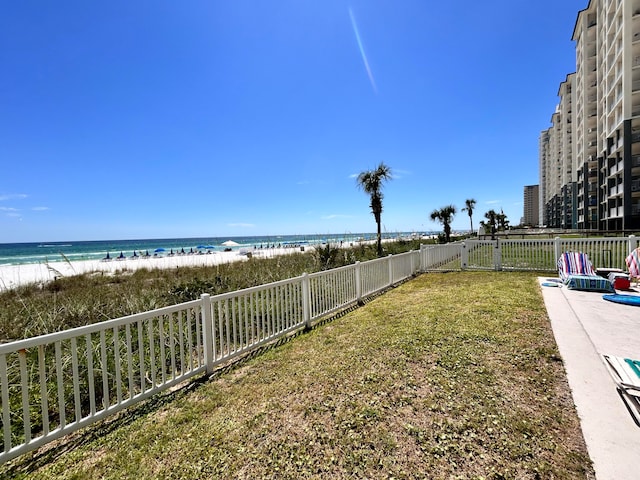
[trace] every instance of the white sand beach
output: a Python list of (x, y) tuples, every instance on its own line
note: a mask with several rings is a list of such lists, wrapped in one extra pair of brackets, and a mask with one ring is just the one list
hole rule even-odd
[[(247, 260), (246, 250), (236, 250), (228, 252), (219, 252), (204, 254), (194, 254), (141, 257), (135, 259), (128, 257), (122, 260), (112, 259), (108, 261), (93, 260), (12, 265), (0, 265), (0, 291), (14, 288), (18, 286), (37, 283), (46, 283), (57, 278), (92, 272), (101, 272), (105, 274), (114, 274), (118, 272), (131, 271), (142, 268), (153, 269), (168, 269), (172, 268), (208, 266)], [(268, 248), (249, 251), (252, 256), (260, 258), (269, 258), (280, 255), (300, 253), (300, 248)]]
[[(144, 268), (151, 269), (167, 269), (183, 267), (191, 267), (210, 266), (241, 261), (245, 261), (249, 258), (248, 254), (256, 258), (270, 258), (282, 255), (300, 253), (303, 248), (307, 252), (314, 251), (314, 245), (306, 245), (302, 247), (298, 245), (293, 246), (258, 248), (252, 249), (244, 248), (206, 253), (142, 256), (136, 258), (128, 257), (121, 259), (114, 257), (107, 261), (101, 260), (63, 261), (13, 265), (0, 265), (0, 292), (24, 285), (33, 284), (42, 284), (52, 281), (57, 278), (89, 273), (115, 274)], [(359, 240), (356, 244), (375, 244), (376, 240)], [(341, 247), (346, 248), (353, 247), (355, 242), (343, 243)], [(383, 239), (382, 243), (397, 241), (397, 238)]]

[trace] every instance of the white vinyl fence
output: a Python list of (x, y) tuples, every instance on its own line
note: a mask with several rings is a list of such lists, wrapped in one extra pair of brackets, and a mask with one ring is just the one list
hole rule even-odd
[(628, 237), (532, 239), (468, 240), (458, 243), (443, 245), (422, 245), (421, 250), (421, 270), (426, 271), (482, 270), (557, 271), (556, 262), (562, 252), (579, 251), (587, 254), (595, 268), (615, 268), (626, 269), (625, 259), (639, 244), (638, 237), (630, 236)]
[(202, 295), (201, 299), (108, 321), (0, 345), (0, 462), (5, 462), (71, 432), (95, 422), (188, 379), (211, 373), (218, 366), (274, 340), (311, 325), (316, 320), (360, 302), (365, 298), (412, 276), (420, 270), (420, 253), (416, 251), (383, 258), (216, 296)]
[(349, 307), (419, 272), (462, 270), (517, 270), (556, 271), (556, 258), (564, 251), (581, 251), (587, 253), (596, 267), (624, 267), (624, 258), (639, 245), (637, 237), (624, 238), (528, 240), (473, 240), (447, 245), (423, 245), (420, 251), (396, 255), (215, 296), (204, 295), (198, 300), (51, 334), (0, 345), (0, 464), (71, 432), (95, 422), (151, 396), (194, 377), (212, 373), (217, 366), (293, 332), (310, 327), (316, 320)]

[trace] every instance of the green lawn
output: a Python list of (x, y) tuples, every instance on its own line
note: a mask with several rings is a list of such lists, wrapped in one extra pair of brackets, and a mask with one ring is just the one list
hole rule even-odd
[(46, 451), (28, 455), (0, 470), (2, 475), (19, 478), (114, 478), (255, 478), (496, 479), (565, 479), (592, 478), (593, 474), (561, 362), (534, 273), (464, 272), (443, 274), (425, 274), (378, 297), (363, 306), (215, 375), (211, 380), (157, 398), (105, 424), (73, 435)]

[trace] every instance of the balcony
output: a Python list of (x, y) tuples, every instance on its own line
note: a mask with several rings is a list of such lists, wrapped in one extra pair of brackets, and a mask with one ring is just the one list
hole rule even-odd
[(610, 167), (608, 170), (607, 176), (612, 176), (623, 170), (623, 162), (620, 161)]
[(614, 197), (620, 195), (622, 195), (624, 190), (622, 184), (619, 184), (615, 186), (608, 189), (608, 196), (610, 197)]
[(622, 217), (623, 215), (623, 207), (613, 207), (615, 208), (610, 208), (608, 212), (608, 218)]

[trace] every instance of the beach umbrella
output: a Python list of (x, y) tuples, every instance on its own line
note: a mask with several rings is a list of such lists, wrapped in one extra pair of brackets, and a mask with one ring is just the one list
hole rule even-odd
[(210, 249), (214, 249), (215, 247), (211, 245), (208, 245), (203, 248)]
[(207, 248), (203, 245), (199, 245), (195, 248), (200, 249), (202, 249)]
[(163, 248), (158, 248), (153, 251), (157, 253), (159, 252), (163, 252), (166, 250)]
[(221, 244), (224, 246), (230, 247), (235, 246), (239, 246), (240, 244), (234, 241), (230, 240), (226, 241)]

